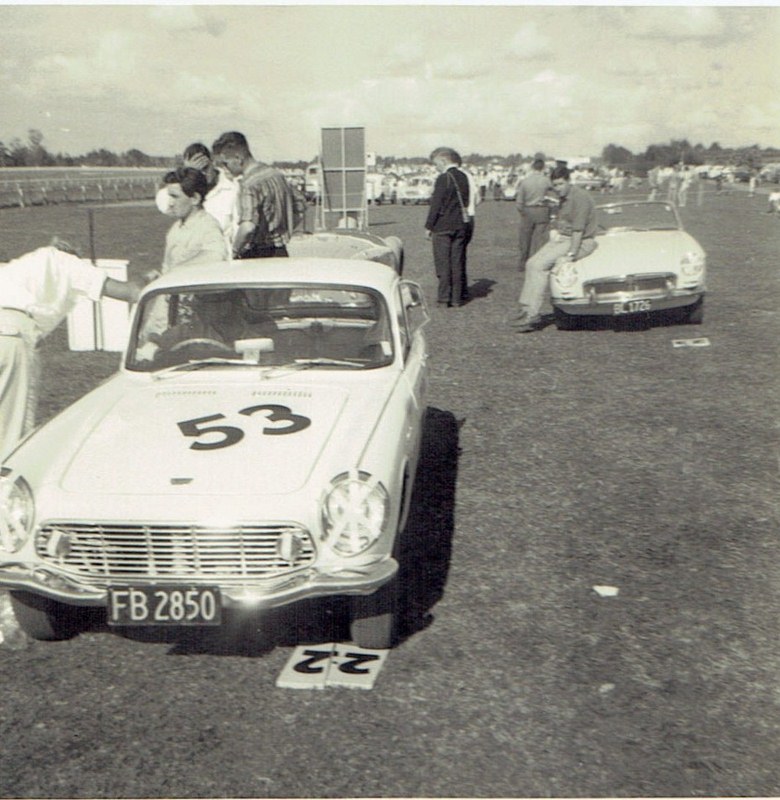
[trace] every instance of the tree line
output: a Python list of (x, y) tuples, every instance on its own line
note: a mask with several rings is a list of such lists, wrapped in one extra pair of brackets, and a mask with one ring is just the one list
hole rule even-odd
[[(594, 162), (610, 167), (618, 167), (632, 173), (642, 175), (655, 166), (663, 167), (681, 163), (691, 165), (715, 164), (759, 168), (768, 163), (780, 162), (780, 148), (762, 148), (756, 144), (748, 147), (726, 148), (715, 142), (706, 147), (702, 144), (691, 145), (687, 139), (648, 145), (643, 153), (636, 154), (625, 147), (611, 143), (604, 147), (599, 157), (593, 158)], [(77, 156), (60, 153), (50, 153), (43, 144), (44, 136), (39, 129), (29, 129), (26, 142), (14, 137), (8, 144), (0, 140), (0, 167), (43, 167), (70, 166), (171, 168), (180, 160), (180, 156), (152, 156), (134, 148), (120, 154), (102, 148)], [(464, 162), (477, 167), (488, 167), (496, 164), (513, 169), (537, 157), (545, 158), (544, 152), (531, 154), (487, 155), (473, 153), (463, 156)], [(377, 166), (387, 169), (393, 165), (421, 165), (428, 162), (427, 156), (411, 157), (377, 156)], [(287, 161), (274, 162), (277, 167), (303, 169), (309, 161)]]

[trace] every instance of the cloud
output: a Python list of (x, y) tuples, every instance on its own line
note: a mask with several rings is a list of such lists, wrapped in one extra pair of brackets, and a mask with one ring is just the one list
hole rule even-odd
[(528, 22), (516, 31), (510, 40), (507, 47), (508, 54), (515, 59), (524, 60), (532, 60), (539, 59), (551, 53), (551, 40), (541, 32), (536, 22)]
[(150, 8), (148, 12), (152, 24), (173, 34), (178, 33), (205, 33), (213, 37), (218, 37), (223, 33), (227, 25), (225, 19), (206, 7), (196, 6), (163, 5)]
[(681, 7), (631, 8), (625, 9), (625, 20), (628, 33), (639, 39), (674, 41), (697, 40), (703, 43), (713, 43), (726, 37), (729, 31), (723, 16), (718, 8), (703, 6)]

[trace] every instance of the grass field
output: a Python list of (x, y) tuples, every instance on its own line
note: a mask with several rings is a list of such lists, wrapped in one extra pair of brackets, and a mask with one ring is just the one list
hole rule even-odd
[[(522, 281), (515, 268), (517, 214), (511, 202), (487, 202), (480, 207), (468, 265), (473, 300), (462, 309), (431, 308), (431, 389), (426, 444), (406, 544), (406, 638), (391, 655), (373, 691), (297, 694), (274, 689), (275, 678), (289, 654), (288, 640), (253, 649), (245, 642), (231, 650), (131, 641), (97, 632), (54, 646), (36, 642), (29, 650), (5, 654), (0, 795), (7, 797), (204, 796), (768, 796), (780, 794), (780, 612), (778, 482), (778, 265), (780, 218), (765, 214), (765, 199), (737, 191), (682, 208), (683, 221), (709, 254), (709, 290), (703, 326), (661, 325), (562, 332), (549, 325), (536, 334), (513, 335), (506, 323)], [(99, 208), (96, 214), (96, 256), (131, 259), (131, 273), (159, 265), (168, 221), (150, 205)], [(110, 374), (119, 364), (115, 353), (69, 353), (62, 328), (43, 345), (45, 380), (39, 416), (46, 419)], [(59, 234), (88, 250), (86, 211), (81, 207), (0, 210), (0, 258), (19, 254)], [(372, 231), (404, 239), (407, 277), (420, 281), (430, 301), (435, 297), (430, 243), (423, 236), (424, 207), (383, 206), (371, 210)], [(709, 347), (673, 348), (672, 339), (707, 337)], [(593, 586), (616, 586), (617, 597), (600, 597)], [(45, 735), (32, 723), (47, 713)]]

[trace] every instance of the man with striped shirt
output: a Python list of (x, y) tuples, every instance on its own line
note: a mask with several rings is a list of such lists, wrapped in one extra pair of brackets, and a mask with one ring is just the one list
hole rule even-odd
[(238, 259), (288, 256), (287, 245), (295, 228), (303, 221), (305, 214), (305, 201), (302, 195), (291, 187), (280, 171), (255, 159), (250, 151), (246, 138), (239, 132), (222, 133), (212, 146), (215, 162), (234, 176), (241, 178), (237, 209), (238, 224), (233, 242), (233, 257)]

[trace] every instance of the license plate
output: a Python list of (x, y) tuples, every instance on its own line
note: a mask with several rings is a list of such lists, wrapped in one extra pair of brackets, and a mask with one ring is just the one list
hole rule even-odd
[(616, 315), (643, 312), (647, 312), (652, 310), (652, 305), (650, 300), (642, 299), (613, 304), (613, 314)]
[(108, 625), (186, 626), (217, 625), (221, 624), (221, 596), (218, 587), (190, 586), (117, 586), (108, 588)]

